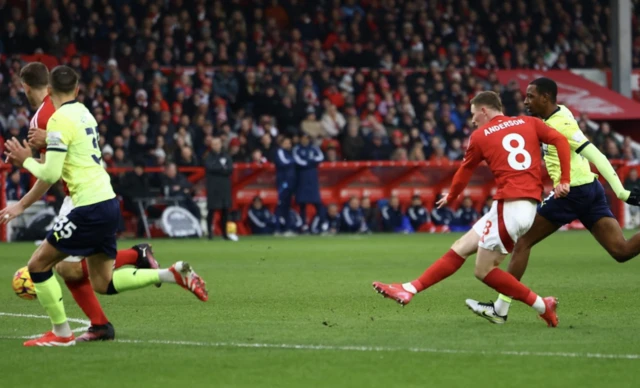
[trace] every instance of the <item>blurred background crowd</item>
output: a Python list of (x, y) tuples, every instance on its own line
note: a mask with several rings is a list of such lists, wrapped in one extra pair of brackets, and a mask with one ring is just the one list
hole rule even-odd
[[(0, 0), (0, 139), (26, 137), (30, 115), (34, 112), (22, 94), (18, 74), (23, 62), (17, 54), (50, 54), (80, 72), (82, 81), (78, 98), (90, 108), (99, 122), (100, 144), (106, 164), (111, 167), (164, 166), (170, 161), (179, 166), (203, 166), (214, 137), (220, 137), (223, 148), (233, 162), (273, 163), (283, 138), (290, 138), (295, 146), (304, 133), (322, 151), (324, 161), (361, 160), (429, 161), (462, 160), (471, 127), (468, 101), (479, 90), (493, 90), (501, 94), (507, 115), (525, 114), (522, 95), (516, 83), (501, 85), (493, 72), (483, 78), (475, 76), (474, 69), (553, 69), (610, 67), (608, 1), (588, 0), (547, 1), (543, 0), (356, 0), (191, 0), (46, 0), (33, 2), (33, 16), (27, 16), (24, 1)], [(611, 159), (637, 160), (628, 140), (617, 139), (606, 122), (596, 126), (583, 115), (579, 121), (584, 132)], [(633, 65), (640, 68), (640, 26), (633, 20)]]

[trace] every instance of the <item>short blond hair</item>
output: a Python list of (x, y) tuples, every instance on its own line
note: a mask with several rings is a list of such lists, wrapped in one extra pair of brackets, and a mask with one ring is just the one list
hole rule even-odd
[(503, 110), (503, 106), (499, 95), (492, 91), (484, 91), (477, 94), (471, 101), (471, 105), (479, 106), (483, 106), (502, 112)]

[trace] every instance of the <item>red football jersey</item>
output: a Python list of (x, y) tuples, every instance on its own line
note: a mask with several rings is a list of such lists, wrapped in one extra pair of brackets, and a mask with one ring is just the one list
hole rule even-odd
[(541, 177), (541, 159), (540, 142), (556, 146), (561, 161), (562, 183), (570, 183), (570, 150), (567, 139), (561, 134), (536, 118), (526, 116), (510, 117), (500, 115), (495, 117), (486, 124), (473, 132), (461, 167), (454, 178), (448, 200), (455, 199), (462, 191), (468, 182), (475, 167), (482, 161), (486, 161), (495, 178), (498, 189), (494, 197), (496, 199), (533, 199), (540, 202), (543, 187)]
[(30, 128), (37, 128), (41, 129), (46, 130), (47, 124), (50, 118), (53, 114), (55, 112), (55, 108), (48, 94), (44, 99), (42, 103), (35, 113), (30, 122)]
[[(46, 131), (47, 125), (50, 118), (53, 114), (55, 112), (55, 108), (51, 100), (49, 95), (46, 95), (42, 103), (35, 113), (30, 122), (30, 128), (36, 128), (41, 129)], [(64, 192), (68, 195), (68, 189), (65, 183), (63, 181), (63, 188)], [(41, 155), (46, 153), (46, 148), (40, 150)]]

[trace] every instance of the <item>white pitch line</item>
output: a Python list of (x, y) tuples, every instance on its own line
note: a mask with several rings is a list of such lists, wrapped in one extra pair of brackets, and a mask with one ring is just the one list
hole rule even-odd
[(380, 352), (401, 352), (424, 353), (448, 354), (488, 355), (495, 356), (546, 357), (573, 358), (618, 359), (640, 359), (640, 354), (614, 354), (592, 353), (554, 352), (507, 351), (491, 351), (451, 349), (425, 348), (402, 348), (367, 346), (343, 346), (321, 345), (299, 344), (279, 344), (257, 343), (213, 342), (178, 341), (164, 340), (117, 340), (114, 342), (134, 344), (154, 344), (178, 346), (186, 346), (244, 348), (278, 349), (299, 350), (324, 351)]
[[(25, 314), (0, 312), (0, 316), (16, 317), (21, 318), (47, 319), (50, 317), (43, 315)], [(71, 318), (67, 318), (68, 321), (74, 323), (79, 323), (88, 326), (90, 325), (90, 321), (85, 319)]]
[[(51, 319), (47, 316), (43, 315), (12, 313), (0, 312), (0, 316), (12, 317), (21, 318), (44, 319)], [(72, 329), (72, 332), (83, 332), (87, 331), (91, 324), (89, 320), (74, 318), (66, 318), (69, 322), (82, 324), (83, 326), (78, 328)], [(20, 339), (31, 339), (40, 337), (43, 334), (38, 334), (34, 335), (15, 337), (13, 338)]]
[[(187, 346), (221, 348), (281, 349), (290, 350), (323, 351), (377, 352), (399, 352), (445, 354), (496, 356), (541, 357), (570, 358), (599, 359), (613, 359), (640, 360), (640, 354), (617, 354), (595, 353), (513, 351), (493, 351), (431, 348), (400, 348), (376, 346), (352, 346), (297, 344), (242, 343), (230, 342), (208, 342), (161, 340), (136, 340), (120, 339), (113, 342), (129, 344), (145, 344), (179, 346)], [(39, 315), (8, 313), (0, 312), (0, 316), (4, 316), (24, 318), (49, 319), (49, 316)], [(91, 323), (85, 319), (67, 318), (71, 322), (80, 323), (88, 326), (73, 331), (85, 331)], [(0, 336), (0, 339), (29, 339), (35, 336)]]

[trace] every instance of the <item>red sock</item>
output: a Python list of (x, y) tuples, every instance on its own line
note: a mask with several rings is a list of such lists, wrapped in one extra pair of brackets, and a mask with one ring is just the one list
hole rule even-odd
[(104, 325), (109, 322), (92, 288), (88, 275), (86, 260), (82, 260), (83, 274), (83, 280), (70, 282), (66, 281), (65, 282), (73, 297), (76, 302), (85, 314), (90, 320), (92, 325)]
[(138, 253), (135, 249), (131, 248), (132, 249), (119, 250), (116, 257), (115, 262), (114, 269), (117, 269), (121, 267), (126, 265), (130, 265), (135, 266), (138, 258)]
[(420, 292), (450, 276), (458, 270), (464, 263), (466, 260), (451, 249), (448, 252), (435, 262), (417, 279), (410, 283)]
[(530, 290), (530, 289), (520, 282), (512, 275), (498, 268), (494, 268), (483, 280), (483, 282), (500, 293), (525, 303), (532, 307), (536, 300), (538, 295)]

